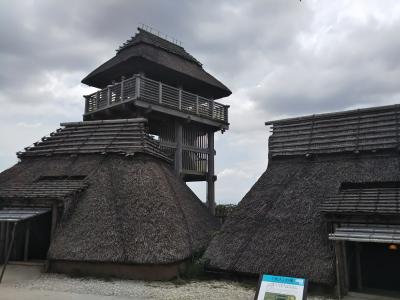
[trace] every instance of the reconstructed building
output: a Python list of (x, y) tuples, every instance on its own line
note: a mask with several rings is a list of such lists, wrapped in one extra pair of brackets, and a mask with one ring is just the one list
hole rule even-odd
[[(114, 276), (147, 279), (167, 279), (175, 277), (184, 266), (186, 261), (206, 248), (213, 232), (218, 229), (219, 223), (213, 216), (215, 204), (214, 176), (214, 132), (228, 130), (228, 107), (213, 100), (231, 94), (225, 86), (205, 71), (200, 63), (180, 46), (140, 28), (138, 33), (118, 50), (115, 56), (83, 79), (84, 83), (101, 89), (85, 98), (84, 120), (80, 122), (61, 123), (62, 127), (18, 154), (21, 162), (0, 174), (0, 261), (17, 260), (46, 260), (48, 270), (59, 272)], [(207, 203), (202, 203), (184, 181), (207, 181)]]
[(244, 274), (267, 273), (308, 278), (313, 286), (320, 285), (344, 294), (350, 290), (362, 291), (379, 290), (400, 291), (400, 252), (398, 248), (400, 241), (400, 157), (399, 153), (400, 137), (400, 105), (373, 108), (310, 116), (267, 122), (272, 128), (272, 134), (269, 139), (269, 157), (268, 168), (242, 200), (235, 211), (227, 219), (218, 235), (213, 239), (205, 254), (209, 269)]

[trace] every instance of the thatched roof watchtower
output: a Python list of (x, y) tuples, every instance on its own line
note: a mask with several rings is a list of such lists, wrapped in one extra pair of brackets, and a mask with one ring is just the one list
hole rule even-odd
[[(118, 50), (116, 56), (89, 74), (82, 82), (100, 88), (98, 92), (87, 96), (83, 121), (62, 123), (60, 128), (17, 154), (21, 162), (0, 174), (0, 262), (11, 260), (47, 259), (48, 266), (52, 271), (148, 279), (169, 279), (177, 275), (187, 259), (205, 249), (213, 233), (219, 226), (213, 215), (215, 205), (214, 176), (214, 132), (228, 129), (228, 106), (217, 103), (214, 99), (229, 95), (230, 91), (202, 68), (201, 64), (180, 46), (140, 28), (138, 33)], [(207, 205), (203, 204), (183, 181), (207, 181)]]
[(186, 181), (207, 181), (207, 202), (210, 209), (214, 214), (215, 200), (214, 183), (216, 179), (214, 168), (214, 133), (219, 130), (224, 131), (229, 128), (228, 117), (228, 106), (219, 103), (214, 100), (232, 94), (228, 88), (204, 70), (202, 64), (186, 51), (182, 46), (141, 28), (137, 28), (139, 32), (119, 48), (115, 56), (97, 68), (84, 78), (81, 82), (102, 89), (95, 93), (85, 96), (86, 100), (84, 119), (89, 120), (130, 118), (135, 117), (146, 117), (149, 122), (150, 134), (156, 135), (159, 139), (162, 149), (174, 160), (175, 172)]

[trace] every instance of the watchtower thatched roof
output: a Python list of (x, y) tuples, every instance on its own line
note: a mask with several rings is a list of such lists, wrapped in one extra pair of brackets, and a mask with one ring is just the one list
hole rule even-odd
[(144, 119), (88, 122), (65, 123), (63, 128), (23, 152), (19, 153), (21, 160), (18, 164), (0, 174), (0, 206), (25, 207), (51, 207), (50, 203), (57, 203), (60, 210), (59, 220), (48, 253), (48, 259), (58, 261), (75, 261), (154, 265), (159, 264), (167, 264), (182, 261), (206, 247), (213, 231), (218, 228), (218, 223), (209, 213), (206, 207), (174, 172), (169, 162), (143, 129), (145, 125)]
[(119, 81), (122, 76), (128, 77), (134, 74), (144, 72), (147, 77), (175, 86), (181, 86), (186, 90), (205, 97), (219, 98), (228, 96), (232, 93), (227, 87), (203, 69), (202, 64), (186, 51), (183, 47), (138, 27), (138, 33), (117, 50), (117, 54), (112, 58), (94, 70), (82, 80), (82, 83), (99, 88), (104, 88), (114, 80)]
[[(329, 242), (327, 224), (321, 211), (321, 204), (340, 193), (344, 183), (369, 184), (375, 182), (400, 182), (400, 157), (398, 151), (398, 144), (400, 114), (397, 106), (387, 106), (355, 111), (268, 122), (274, 127), (269, 143), (270, 157), (267, 169), (241, 201), (235, 211), (227, 219), (218, 235), (213, 239), (205, 254), (210, 269), (249, 274), (269, 273), (308, 278), (311, 282), (333, 286), (335, 282), (335, 266), (333, 245)], [(392, 200), (399, 204), (397, 198)], [(323, 209), (329, 208), (325, 203)]]

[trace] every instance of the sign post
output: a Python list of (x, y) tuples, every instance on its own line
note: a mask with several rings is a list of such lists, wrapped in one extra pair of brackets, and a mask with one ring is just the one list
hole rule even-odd
[(302, 278), (287, 277), (263, 274), (260, 277), (256, 294), (254, 300), (307, 300), (307, 280)]

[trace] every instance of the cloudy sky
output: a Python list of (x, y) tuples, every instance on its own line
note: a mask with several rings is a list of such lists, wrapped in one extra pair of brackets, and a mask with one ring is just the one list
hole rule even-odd
[[(267, 167), (267, 129), (263, 123), (271, 119), (370, 106), (397, 103), (400, 99), (400, 1), (380, 0), (316, 1), (310, 0), (208, 1), (196, 0), (190, 1), (170, 0), (166, 1), (78, 0), (61, 1), (51, 0), (0, 0), (0, 172), (17, 162), (15, 153), (56, 129), (61, 121), (76, 121), (81, 119), (84, 106), (82, 95), (93, 91), (80, 83), (81, 79), (100, 64), (113, 56), (117, 47), (136, 32), (138, 24), (145, 23), (179, 39), (187, 50), (204, 64), (204, 68), (226, 84), (234, 93), (220, 102), (230, 105), (230, 130), (223, 135), (218, 134), (216, 143), (217, 203), (237, 203)], [(204, 184), (192, 186), (202, 199), (205, 195)]]

